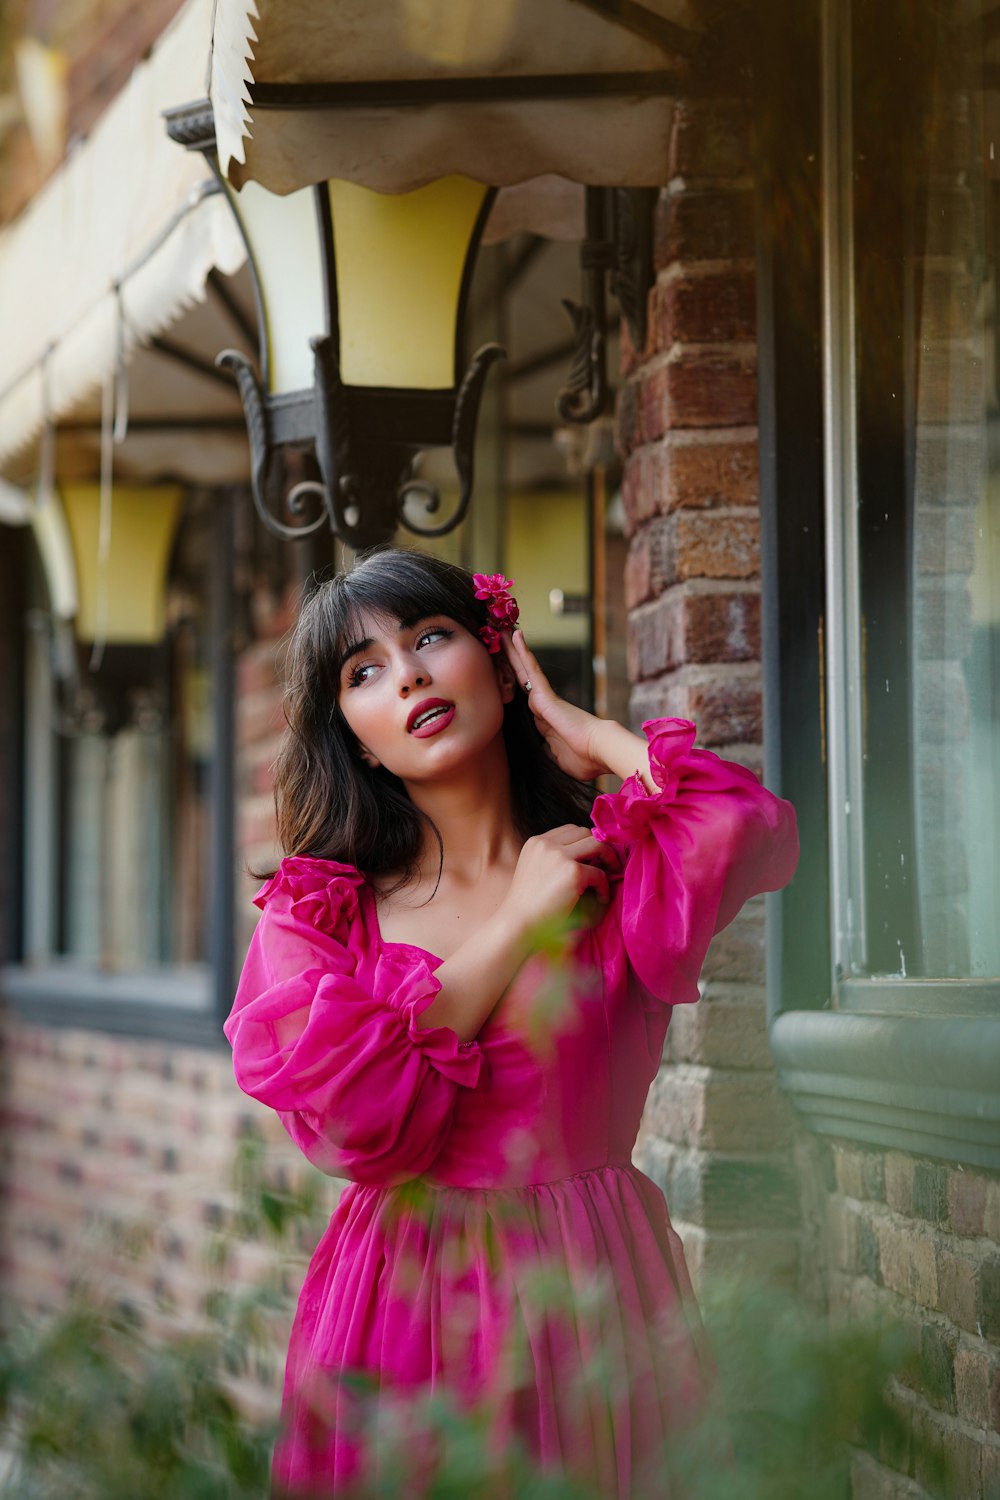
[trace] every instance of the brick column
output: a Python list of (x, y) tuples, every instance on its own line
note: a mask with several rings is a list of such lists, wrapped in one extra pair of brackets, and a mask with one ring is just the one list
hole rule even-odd
[[(678, 105), (671, 148), (671, 182), (661, 196), (657, 232), (657, 283), (651, 297), (648, 346), (640, 353), (626, 346), (617, 436), (625, 465), (623, 494), (630, 545), (626, 569), (632, 719), (668, 714), (694, 719), (700, 743), (758, 770), (761, 763), (761, 699), (754, 238), (748, 121), (737, 103), (700, 101)], [(798, 1190), (790, 1151), (790, 1115), (776, 1087), (765, 1034), (763, 903), (754, 901), (713, 946), (703, 972), (704, 994), (698, 1006), (677, 1008), (637, 1151), (638, 1162), (663, 1188), (697, 1280), (715, 1267), (750, 1266), (793, 1278), (797, 1267)]]
[(290, 584), (279, 600), (261, 586), (253, 597), (254, 640), (241, 651), (237, 663), (236, 746), (237, 828), (236, 909), (236, 960), (241, 964), (258, 915), (250, 899), (261, 882), (248, 872), (273, 869), (282, 855), (277, 843), (272, 768), (285, 726), (282, 708), (282, 674), (286, 639), (297, 615), (299, 588)]

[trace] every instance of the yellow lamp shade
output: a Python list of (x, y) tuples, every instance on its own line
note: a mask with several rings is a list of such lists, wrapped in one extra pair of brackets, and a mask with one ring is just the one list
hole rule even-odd
[(488, 189), (462, 176), (450, 176), (408, 193), (388, 196), (347, 181), (331, 181), (329, 189), (335, 251), (341, 376), (346, 384), (355, 386), (443, 390), (453, 387), (460, 375), (455, 363), (461, 293), (474, 232)]
[(113, 494), (110, 539), (106, 561), (102, 562), (99, 548), (100, 488), (96, 485), (65, 486), (60, 490), (75, 554), (79, 593), (76, 633), (83, 642), (100, 638), (110, 644), (154, 644), (162, 639), (165, 629), (165, 590), (167, 570), (183, 497), (181, 487), (116, 487)]

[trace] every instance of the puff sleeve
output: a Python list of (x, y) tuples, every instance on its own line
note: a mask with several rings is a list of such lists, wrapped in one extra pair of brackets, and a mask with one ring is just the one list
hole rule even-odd
[(728, 924), (750, 896), (783, 887), (793, 876), (798, 856), (796, 821), (791, 805), (769, 793), (749, 770), (707, 751), (694, 749), (695, 726), (685, 719), (665, 718), (645, 722), (650, 770), (657, 791), (650, 793), (638, 775), (629, 778), (616, 793), (597, 797), (592, 816), (595, 836), (614, 845), (625, 860), (618, 905), (622, 937), (630, 965), (649, 994), (670, 1004), (697, 1000), (699, 974), (712, 936)]
[(414, 950), (366, 956), (359, 902), (360, 874), (352, 868), (316, 858), (287, 858), (254, 900), (263, 910), (249, 950), (225, 1032), (232, 1046), (236, 1079), (245, 1092), (276, 1110), (295, 1143), (320, 1169), (370, 1183), (394, 1183), (419, 1174), (431, 1164), (448, 1135), (459, 1089), (476, 1087), (481, 1063), (478, 1045), (462, 1043), (450, 1028), (421, 1028), (416, 1020), (441, 988), (428, 962)]

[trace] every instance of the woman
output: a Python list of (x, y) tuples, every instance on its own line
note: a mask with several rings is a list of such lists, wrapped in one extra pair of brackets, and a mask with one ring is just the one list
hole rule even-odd
[[(787, 883), (797, 855), (793, 813), (745, 769), (693, 748), (694, 726), (672, 718), (645, 724), (647, 742), (558, 698), (524, 640), (506, 579), (474, 575), (419, 553), (382, 550), (318, 589), (304, 605), (290, 649), (286, 737), (275, 775), (280, 838), (289, 855), (255, 899), (262, 911), (227, 1028), (240, 1087), (277, 1110), (293, 1139), (322, 1170), (351, 1178), (306, 1274), (290, 1346), (275, 1475), (281, 1493), (329, 1495), (376, 1483), (389, 1432), (430, 1390), (475, 1416), (498, 1447), (518, 1442), (544, 1466), (589, 1477), (603, 1496), (661, 1495), (664, 1445), (700, 1408), (704, 1369), (687, 1270), (660, 1191), (630, 1163), (646, 1092), (657, 1071), (672, 1005), (693, 1001), (708, 942), (751, 895)], [(583, 784), (608, 771), (624, 781), (620, 791), (593, 801)], [(435, 1454), (417, 1446), (413, 1463), (424, 1473)]]

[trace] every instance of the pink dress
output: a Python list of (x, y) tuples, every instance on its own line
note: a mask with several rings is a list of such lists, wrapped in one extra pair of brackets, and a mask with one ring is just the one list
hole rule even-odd
[(659, 1467), (668, 1438), (698, 1413), (707, 1368), (683, 1254), (660, 1190), (630, 1163), (644, 1102), (659, 1065), (672, 1005), (697, 1000), (697, 980), (710, 939), (754, 893), (781, 888), (792, 876), (797, 856), (794, 812), (744, 769), (693, 747), (695, 727), (682, 719), (646, 723), (654, 795), (635, 777), (593, 804), (593, 828), (624, 856), (624, 873), (597, 922), (574, 933), (568, 963), (538, 953), (526, 962), (473, 1043), (462, 1043), (448, 1027), (420, 1028), (415, 1020), (435, 997), (437, 957), (419, 947), (382, 940), (372, 891), (354, 868), (311, 857), (288, 857), (255, 899), (262, 911), (227, 1027), (239, 1086), (276, 1110), (305, 1156), (326, 1172), (350, 1178), (308, 1269), (291, 1338), (274, 1481), (281, 1494), (345, 1495), (384, 1461), (390, 1428), (430, 1390), (485, 1418), (490, 1441), (520, 1440), (535, 1460), (589, 1478), (602, 1496), (664, 1495)]

